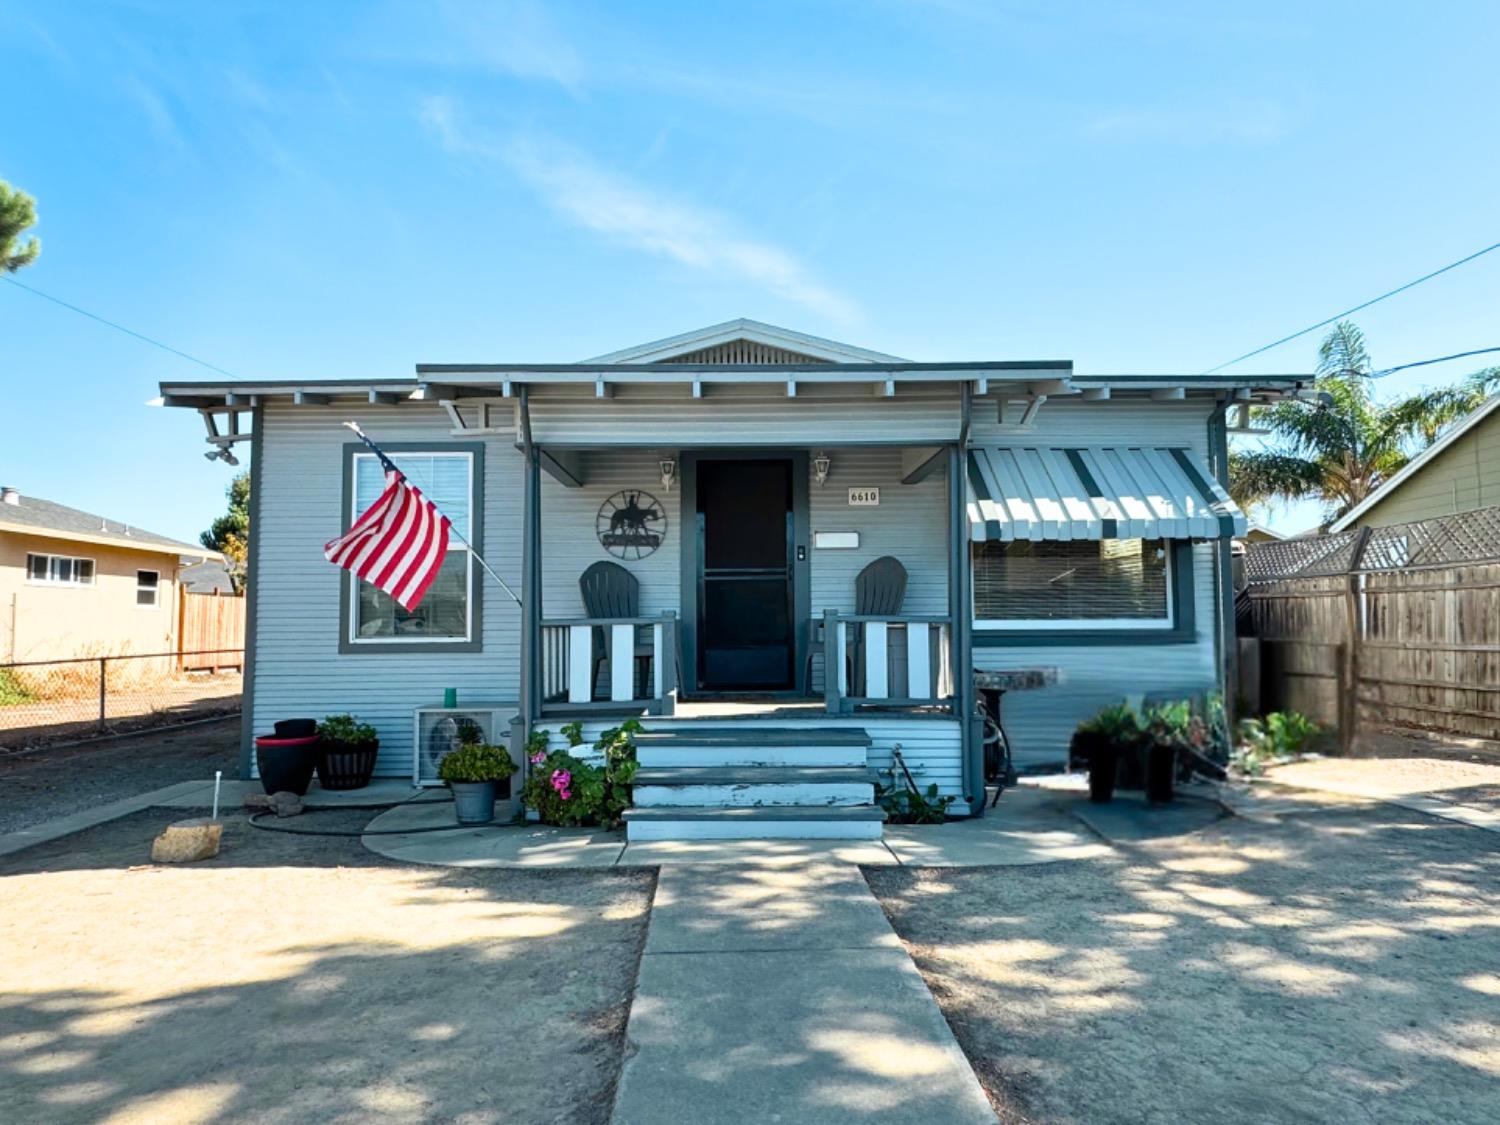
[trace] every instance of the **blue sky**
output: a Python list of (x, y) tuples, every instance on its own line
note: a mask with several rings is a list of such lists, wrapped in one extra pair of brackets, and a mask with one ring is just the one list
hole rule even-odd
[[(0, 176), (38, 197), (43, 256), (18, 279), (247, 377), (407, 375), (416, 361), (568, 361), (743, 315), (920, 359), (1069, 358), (1087, 372), (1197, 372), (1500, 239), (1494, 64), (1500, 5), (985, 3), (968, 0), (714, 4), (0, 3)], [(189, 539), (220, 509), (230, 469), (204, 461), (197, 417), (143, 406), (160, 380), (208, 373), (0, 283), (0, 478), (29, 492)], [(1500, 344), (1500, 251), (1359, 316), (1379, 364)], [(1262, 372), (1311, 369), (1315, 336), (1243, 365)], [(1456, 364), (1386, 381), (1392, 392), (1460, 376), (1477, 365)], [(1316, 516), (1305, 506), (1280, 517), (1293, 530)]]

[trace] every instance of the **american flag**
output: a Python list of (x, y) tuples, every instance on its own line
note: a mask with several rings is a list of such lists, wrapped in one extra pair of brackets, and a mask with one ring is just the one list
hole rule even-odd
[(348, 424), (379, 460), (385, 472), (386, 488), (344, 534), (325, 544), (324, 557), (390, 595), (404, 610), (411, 611), (420, 604), (444, 562), (448, 548), (451, 523), (357, 426)]

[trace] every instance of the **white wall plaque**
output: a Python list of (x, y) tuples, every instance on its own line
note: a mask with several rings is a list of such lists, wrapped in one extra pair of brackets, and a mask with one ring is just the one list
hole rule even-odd
[(858, 531), (815, 531), (814, 536), (814, 545), (816, 549), (858, 549), (860, 541), (860, 535)]
[(880, 492), (878, 487), (850, 487), (848, 491), (848, 506), (878, 506), (880, 501)]

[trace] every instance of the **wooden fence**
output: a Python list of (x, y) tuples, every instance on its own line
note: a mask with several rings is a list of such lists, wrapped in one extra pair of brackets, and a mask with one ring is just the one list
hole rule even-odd
[[(1303, 557), (1320, 560), (1307, 568), (1321, 573), (1287, 575), (1288, 545), (1276, 544), (1276, 568), (1247, 566), (1251, 581), (1241, 596), (1239, 623), (1245, 655), (1243, 684), (1257, 687), (1262, 711), (1292, 707), (1338, 729), (1339, 741), (1348, 748), (1364, 723), (1439, 731), (1487, 739), (1500, 739), (1500, 558), (1500, 541), (1455, 534), (1478, 523), (1467, 514), (1394, 529), (1360, 530), (1343, 551), (1310, 545), (1332, 543), (1337, 536), (1310, 540)], [(1425, 542), (1445, 542), (1444, 550), (1414, 548)], [(1343, 573), (1327, 573), (1334, 557)]]
[(179, 661), (181, 670), (217, 670), (242, 665), (245, 642), (245, 598), (238, 596), (188, 593), (184, 591), (179, 602)]

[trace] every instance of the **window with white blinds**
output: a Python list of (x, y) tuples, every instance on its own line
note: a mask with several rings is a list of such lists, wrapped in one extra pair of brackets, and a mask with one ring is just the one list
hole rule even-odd
[(1048, 628), (1171, 627), (1169, 550), (1162, 540), (1105, 539), (1078, 541), (990, 541), (972, 544), (973, 594), (976, 625), (981, 628)]

